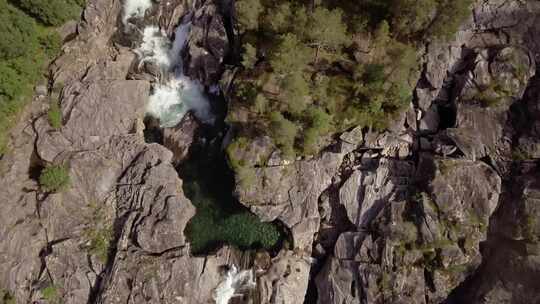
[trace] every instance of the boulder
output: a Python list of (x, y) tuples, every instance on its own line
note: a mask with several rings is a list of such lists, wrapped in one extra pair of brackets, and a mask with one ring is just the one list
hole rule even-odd
[(189, 156), (189, 151), (199, 131), (201, 124), (191, 111), (185, 115), (177, 126), (170, 128), (163, 128), (163, 145), (173, 152), (173, 158), (172, 160), (173, 164), (178, 165)]

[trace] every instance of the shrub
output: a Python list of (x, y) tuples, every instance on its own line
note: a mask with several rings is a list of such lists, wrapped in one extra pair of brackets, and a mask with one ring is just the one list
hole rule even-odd
[(309, 85), (301, 73), (297, 72), (286, 76), (282, 82), (281, 86), (284, 93), (284, 101), (286, 105), (286, 110), (294, 114), (299, 114), (306, 109), (307, 106), (306, 99), (309, 94)]
[(22, 11), (10, 5), (4, 0), (0, 0), (0, 60), (10, 59), (22, 56), (34, 48), (36, 44), (36, 26), (34, 20), (25, 15)]
[(59, 192), (64, 191), (68, 189), (71, 183), (68, 166), (63, 165), (55, 165), (47, 167), (43, 170), (40, 176), (39, 181), (42, 189), (48, 192)]
[(102, 227), (98, 228), (90, 229), (86, 231), (86, 237), (90, 242), (89, 252), (97, 257), (102, 263), (106, 263), (108, 256), (109, 252), (110, 242), (113, 236), (112, 227)]
[(48, 58), (52, 58), (56, 56), (60, 52), (62, 44), (62, 41), (60, 36), (56, 31), (52, 31), (46, 33), (38, 38), (38, 40), (42, 50), (43, 50)]
[(402, 36), (409, 36), (425, 30), (428, 25), (432, 22), (433, 14), (437, 6), (437, 0), (396, 0), (392, 6), (392, 12), (393, 18), (391, 19), (393, 31)]
[[(42, 76), (41, 70), (48, 58), (53, 58), (60, 48), (60, 37), (54, 30), (39, 25), (30, 17), (11, 3), (21, 6), (27, 0), (13, 0), (9, 3), (5, 0), (0, 0), (0, 131), (0, 155), (6, 152), (9, 129), (17, 122), (19, 113), (31, 99), (29, 97), (32, 93), (33, 84)], [(33, 0), (47, 6), (50, 1), (40, 0), (42, 1)]]
[(60, 129), (62, 126), (62, 114), (59, 106), (57, 102), (53, 101), (50, 106), (50, 107), (48, 111), (48, 119), (49, 123), (52, 127), (56, 129)]
[(82, 2), (78, 0), (12, 0), (12, 2), (24, 11), (46, 25), (53, 26), (58, 26), (71, 19), (77, 18), (82, 8), (78, 5)]
[(271, 54), (270, 63), (275, 72), (279, 74), (284, 75), (299, 72), (306, 68), (307, 64), (311, 61), (311, 50), (299, 40), (295, 34), (290, 33), (281, 37), (280, 41), (276, 48)]
[(246, 68), (253, 68), (257, 61), (257, 49), (250, 44), (248, 43), (244, 45), (244, 53), (242, 56), (242, 65)]
[(243, 30), (250, 30), (257, 29), (259, 25), (259, 17), (263, 10), (264, 9), (260, 1), (261, 0), (239, 0), (235, 1), (236, 15), (237, 21), (240, 25)]
[(459, 27), (470, 15), (472, 11), (471, 10), (472, 0), (438, 0), (437, 14), (427, 30), (429, 34), (437, 39), (446, 39), (450, 38), (455, 34)]
[(298, 126), (284, 117), (281, 113), (277, 112), (270, 113), (270, 131), (275, 142), (285, 155), (290, 156), (294, 154), (294, 144), (295, 138), (298, 132)]
[(310, 15), (306, 33), (309, 40), (314, 42), (318, 48), (326, 48), (336, 50), (350, 42), (350, 38), (348, 37), (346, 25), (343, 23), (342, 18), (343, 12), (339, 9), (329, 10), (322, 7), (317, 7), (311, 15)]

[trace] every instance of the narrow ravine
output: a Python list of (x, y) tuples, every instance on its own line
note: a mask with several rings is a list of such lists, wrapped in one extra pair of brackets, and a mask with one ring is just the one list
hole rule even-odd
[[(189, 38), (191, 28), (190, 13), (185, 14), (174, 32), (172, 42), (163, 30), (153, 25), (147, 25), (141, 30), (130, 24), (130, 16), (142, 18), (151, 7), (150, 1), (132, 1), (125, 3), (123, 23), (128, 30), (136, 30), (142, 32), (142, 43), (134, 50), (138, 57), (138, 69), (148, 64), (159, 70), (146, 109), (147, 122), (146, 135), (147, 141), (163, 144), (163, 135), (167, 128), (181, 128), (188, 113), (193, 113), (197, 126), (193, 141), (189, 147), (188, 157), (176, 164), (178, 173), (183, 182), (183, 190), (186, 196), (196, 207), (196, 213), (187, 226), (185, 233), (189, 240), (192, 255), (209, 255), (225, 245), (232, 245), (244, 250), (268, 250), (273, 255), (277, 254), (283, 243), (286, 233), (281, 227), (273, 223), (263, 223), (234, 197), (234, 174), (227, 163), (223, 143), (228, 126), (223, 121), (227, 113), (220, 113), (224, 107), (211, 108), (215, 103), (217, 83), (208, 88), (213, 94), (208, 95), (204, 86), (184, 73), (183, 52)], [(253, 271), (238, 269), (237, 265), (230, 265), (229, 269), (224, 275), (222, 283), (216, 288), (213, 298), (219, 304), (226, 304), (239, 293), (256, 287)], [(225, 103), (222, 98), (216, 103)]]

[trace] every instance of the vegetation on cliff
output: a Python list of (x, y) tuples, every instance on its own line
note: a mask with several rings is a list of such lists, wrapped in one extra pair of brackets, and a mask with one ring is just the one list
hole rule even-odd
[(81, 0), (16, 0), (10, 1), (0, 0), (0, 146), (0, 155), (5, 152), (8, 131), (15, 122), (22, 108), (31, 98), (32, 88), (37, 81), (43, 77), (43, 68), (46, 62), (58, 54), (61, 46), (61, 38), (52, 26), (59, 25), (69, 19), (76, 18), (81, 10)]
[(42, 189), (47, 192), (60, 192), (66, 190), (70, 187), (71, 183), (69, 172), (69, 168), (64, 165), (51, 165), (44, 169), (43, 170), (39, 178), (39, 182)]
[(325, 144), (325, 139), (333, 134), (358, 125), (379, 129), (383, 129), (409, 105), (420, 67), (417, 49), (423, 41), (448, 39), (456, 32), (459, 26), (469, 16), (471, 0), (429, 0), (413, 1), (409, 0), (313, 1), (289, 1), (237, 0), (236, 5), (236, 27), (242, 38), (244, 52), (238, 62), (243, 66), (235, 83), (228, 120), (236, 129), (236, 136), (250, 139), (263, 135), (269, 135), (284, 154), (290, 156), (316, 154)]

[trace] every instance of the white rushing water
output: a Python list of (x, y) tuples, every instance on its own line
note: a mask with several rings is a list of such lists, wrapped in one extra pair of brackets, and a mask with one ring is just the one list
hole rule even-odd
[(170, 42), (163, 33), (161, 33), (158, 27), (154, 26), (146, 26), (143, 32), (143, 40), (141, 46), (135, 51), (141, 59), (140, 64), (144, 63), (146, 61), (155, 62), (161, 67), (168, 70), (171, 65), (171, 57), (169, 52)]
[(168, 80), (155, 86), (147, 107), (147, 113), (152, 116), (160, 119), (160, 123), (162, 127), (172, 127), (179, 123), (183, 117), (188, 111), (193, 110), (194, 114), (203, 122), (208, 123), (213, 123), (213, 116), (210, 109), (210, 105), (208, 100), (204, 94), (204, 87), (198, 82), (192, 80), (183, 73), (181, 51), (184, 47), (190, 31), (191, 23), (183, 23), (176, 28), (175, 35), (175, 39), (172, 45), (163, 33), (155, 26), (149, 26), (144, 29), (143, 34), (143, 41), (140, 47), (136, 51), (140, 58), (141, 63), (148, 61), (153, 62), (160, 66), (165, 75), (169, 74)]
[(123, 16), (122, 20), (124, 24), (126, 24), (128, 19), (132, 17), (144, 17), (145, 12), (150, 8), (152, 7), (152, 0), (125, 0), (123, 8)]
[(226, 274), (224, 279), (217, 287), (214, 294), (214, 299), (216, 302), (216, 304), (228, 304), (230, 300), (234, 297), (238, 295), (237, 292), (246, 290), (255, 287), (255, 284), (252, 271), (248, 270), (239, 271), (233, 264), (230, 270)]

